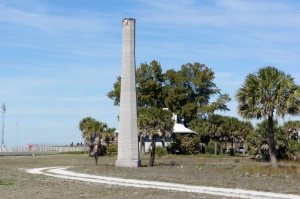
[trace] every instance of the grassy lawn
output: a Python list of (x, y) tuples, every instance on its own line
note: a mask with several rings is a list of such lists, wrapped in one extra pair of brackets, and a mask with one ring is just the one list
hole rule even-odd
[(56, 178), (43, 175), (29, 174), (24, 171), (24, 169), (56, 166), (71, 166), (68, 170), (84, 173), (106, 176), (168, 182), (195, 185), (245, 189), (283, 193), (290, 193), (300, 195), (299, 182), (300, 184), (300, 161), (283, 161), (279, 162), (280, 166), (277, 168), (270, 167), (268, 163), (260, 162), (256, 162), (247, 157), (212, 157), (190, 156), (174, 156), (168, 155), (156, 159), (156, 165), (150, 168), (146, 166), (149, 158), (147, 155), (142, 155), (142, 167), (138, 168), (120, 168), (114, 166), (117, 157), (100, 157), (97, 167), (94, 162), (94, 159), (84, 154), (58, 154), (60, 155), (20, 156), (0, 157), (0, 198), (62, 198), (66, 199), (83, 198), (154, 198), (219, 198), (215, 196), (193, 193), (168, 191), (127, 187), (99, 184)]

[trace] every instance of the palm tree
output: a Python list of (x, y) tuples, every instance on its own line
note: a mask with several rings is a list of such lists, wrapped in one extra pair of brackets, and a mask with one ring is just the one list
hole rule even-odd
[(79, 128), (82, 132), (82, 136), (84, 139), (85, 143), (87, 143), (90, 148), (89, 152), (89, 156), (91, 156), (92, 151), (94, 150), (93, 145), (94, 147), (94, 142), (97, 141), (97, 145), (99, 145), (101, 144), (100, 140), (104, 133), (107, 128), (107, 124), (105, 123), (100, 122), (95, 119), (91, 117), (85, 117), (87, 118), (83, 118), (79, 123)]
[[(224, 123), (222, 125), (224, 129), (226, 132), (227, 140), (231, 142), (230, 155), (234, 156), (234, 147), (233, 149), (234, 142), (238, 139), (236, 139), (239, 135), (239, 129), (241, 125), (241, 121), (240, 121), (236, 118), (233, 117), (223, 116), (224, 118)], [(226, 142), (225, 143), (226, 145)]]
[(105, 142), (108, 146), (110, 143), (110, 141), (112, 141), (114, 136), (114, 132), (117, 130), (114, 128), (108, 128), (106, 124), (105, 128), (106, 127), (104, 130), (104, 134), (103, 136), (104, 144)]
[(149, 167), (154, 165), (155, 156), (156, 140), (158, 136), (163, 137), (168, 137), (172, 133), (174, 125), (174, 122), (172, 118), (172, 113), (169, 111), (153, 107), (151, 108), (143, 108), (139, 109), (138, 126), (138, 130), (141, 137), (149, 136), (148, 137), (153, 140), (151, 145), (152, 147), (150, 153)]
[(79, 123), (79, 128), (82, 132), (82, 137), (84, 138), (85, 142), (89, 142), (90, 140), (90, 132), (92, 128), (92, 125), (95, 121), (96, 123), (96, 120), (90, 117), (85, 117), (87, 118), (83, 118)]
[(210, 114), (208, 118), (209, 125), (207, 127), (208, 132), (212, 140), (214, 140), (215, 144), (215, 155), (217, 155), (218, 147), (218, 143), (221, 139), (222, 141), (222, 136), (224, 135), (224, 131), (222, 127), (222, 126), (224, 122), (224, 116), (223, 116), (216, 114)]
[(290, 140), (294, 140), (298, 141), (299, 137), (298, 139), (298, 133), (300, 130), (300, 121), (287, 121), (289, 122), (285, 122), (283, 126), (286, 131), (288, 135)]
[(274, 130), (273, 131), (274, 121), (274, 116), (279, 117), (283, 117), (287, 114), (294, 115), (298, 115), (300, 112), (300, 87), (294, 83), (294, 79), (289, 75), (287, 75), (283, 72), (271, 66), (267, 66), (267, 67), (259, 69), (259, 71), (255, 73), (248, 74), (242, 87), (238, 90), (236, 94), (236, 98), (238, 102), (238, 112), (241, 117), (248, 119), (255, 119), (268, 118), (268, 128), (269, 150), (269, 154), (271, 158), (271, 162), (273, 166), (277, 167), (277, 161), (275, 153)]
[[(79, 128), (82, 132), (82, 136), (84, 140), (84, 145), (85, 147), (87, 143), (89, 147), (90, 145), (91, 139), (90, 132), (92, 124), (92, 123), (96, 121), (96, 120), (90, 117), (86, 117), (82, 119), (79, 123)], [(89, 155), (90, 157), (91, 153), (91, 149), (90, 148), (88, 156)]]

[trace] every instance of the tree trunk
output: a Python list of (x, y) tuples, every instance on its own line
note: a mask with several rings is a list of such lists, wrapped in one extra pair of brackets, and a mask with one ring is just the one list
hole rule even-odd
[(223, 155), (225, 154), (224, 151), (225, 153), (224, 148), (224, 142), (225, 141), (221, 140), (221, 152), (219, 152)]
[(215, 155), (217, 155), (217, 141), (215, 141)]
[(230, 155), (233, 156), (234, 156), (234, 150), (233, 143), (234, 145), (234, 140), (232, 138), (231, 142)]
[(89, 155), (88, 153), (89, 157), (92, 157), (92, 153), (93, 147), (91, 144), (89, 147)]
[(140, 146), (139, 144), (140, 149), (140, 153), (142, 153), (143, 152), (144, 154), (144, 149), (143, 151), (144, 145), (144, 140), (143, 136), (140, 135), (139, 137), (140, 139), (139, 138)]
[(98, 159), (98, 153), (95, 153), (94, 156), (96, 166), (97, 165)]
[(153, 167), (154, 165), (155, 155), (156, 141), (156, 135), (154, 135), (152, 139), (152, 145), (151, 143), (152, 147), (151, 152), (150, 151), (150, 156), (149, 165), (147, 166)]
[(84, 154), (86, 154), (86, 141), (84, 139)]
[(142, 150), (144, 154), (146, 154), (145, 145), (145, 138), (143, 138), (142, 145)]
[(166, 148), (165, 147), (165, 137), (161, 137), (160, 140), (161, 138), (162, 147)]
[(271, 159), (271, 163), (273, 167), (277, 167), (278, 166), (277, 161), (275, 150), (275, 145), (274, 134), (274, 130), (273, 125), (274, 125), (273, 121), (273, 117), (272, 116), (268, 116), (268, 131), (269, 147), (269, 154)]

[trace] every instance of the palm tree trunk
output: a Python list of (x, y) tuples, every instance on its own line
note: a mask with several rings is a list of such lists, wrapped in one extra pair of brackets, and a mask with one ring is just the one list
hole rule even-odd
[(86, 154), (86, 140), (84, 138), (84, 154)]
[(231, 142), (230, 155), (233, 156), (234, 156), (234, 149), (233, 144), (234, 146), (234, 140), (232, 138)]
[(217, 155), (217, 141), (215, 141), (215, 155)]
[(224, 154), (224, 142), (225, 141), (221, 140), (221, 152), (220, 152), (223, 156)]
[(142, 147), (143, 153), (146, 154), (145, 143), (145, 138), (143, 138)]
[(92, 157), (92, 153), (93, 147), (91, 144), (89, 147), (89, 155), (88, 153), (89, 157)]
[(139, 135), (139, 150), (141, 154), (142, 152), (142, 137), (143, 136)]
[(163, 146), (165, 149), (165, 137), (161, 137), (162, 148)]
[(278, 166), (276, 157), (275, 148), (274, 132), (273, 128), (274, 124), (273, 122), (273, 118), (272, 116), (268, 116), (268, 131), (269, 147), (269, 154), (271, 159), (271, 163), (273, 167), (277, 167)]
[(140, 147), (139, 145), (140, 149), (140, 153), (144, 153), (145, 155), (145, 139), (141, 134), (140, 137)]
[(150, 157), (149, 164), (148, 166), (153, 167), (154, 165), (155, 155), (156, 141), (156, 137), (158, 136), (154, 135), (153, 134), (152, 143), (152, 149), (150, 153)]

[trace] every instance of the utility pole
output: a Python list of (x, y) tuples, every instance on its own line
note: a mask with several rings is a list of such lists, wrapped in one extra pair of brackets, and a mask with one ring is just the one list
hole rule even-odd
[(5, 114), (6, 110), (5, 103), (3, 103), (2, 108), (2, 139), (1, 146), (5, 146), (4, 143), (4, 134), (5, 120)]

